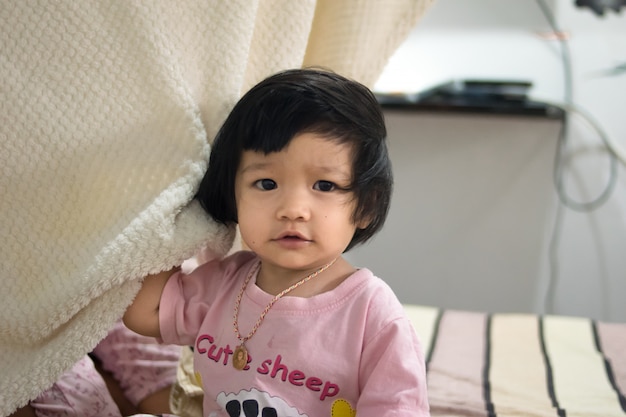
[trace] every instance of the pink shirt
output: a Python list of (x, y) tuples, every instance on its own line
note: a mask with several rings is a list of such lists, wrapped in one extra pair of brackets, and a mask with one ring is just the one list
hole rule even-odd
[[(249, 271), (258, 260), (251, 252), (239, 252), (221, 261), (213, 261), (200, 266), (188, 275), (180, 273), (173, 275), (165, 286), (160, 305), (161, 334), (164, 343), (194, 345), (194, 366), (204, 389), (204, 416), (275, 415), (279, 416), (352, 417), (355, 409), (360, 417), (405, 416), (429, 416), (427, 396), (424, 355), (415, 332), (400, 303), (390, 288), (367, 269), (360, 269), (333, 290), (310, 298), (283, 296), (271, 309), (254, 335), (246, 344), (250, 357), (246, 368), (240, 372), (232, 366), (233, 351), (240, 344), (234, 332), (233, 319), (235, 300)], [(256, 286), (254, 277), (248, 285), (241, 301), (239, 316), (239, 330), (246, 336), (273, 297)]]

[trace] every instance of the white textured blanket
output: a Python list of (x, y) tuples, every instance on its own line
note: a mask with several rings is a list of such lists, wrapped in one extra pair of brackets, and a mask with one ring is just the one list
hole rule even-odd
[(224, 254), (232, 244), (233, 231), (214, 224), (191, 199), (205, 169), (211, 138), (240, 94), (261, 79), (277, 70), (305, 65), (322, 65), (372, 86), (390, 56), (433, 0), (353, 1), (234, 0), (224, 1), (101, 1), (95, 0), (46, 2), (23, 0), (3, 2), (0, 12), (1, 121), (0, 126), (0, 227), (1, 235), (0, 271), (3, 287), (0, 297), (0, 415), (6, 415), (38, 394), (83, 355), (92, 349), (121, 315), (138, 289), (138, 278), (178, 264), (205, 244), (218, 255)]

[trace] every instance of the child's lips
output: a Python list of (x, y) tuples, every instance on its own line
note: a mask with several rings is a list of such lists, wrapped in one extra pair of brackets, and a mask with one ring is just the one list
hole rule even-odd
[(284, 240), (303, 241), (310, 241), (306, 237), (301, 234), (297, 232), (286, 232), (279, 235), (276, 240)]
[(291, 232), (292, 233), (284, 233), (280, 235), (274, 240), (278, 243), (284, 246), (289, 247), (298, 247), (302, 245), (310, 242), (311, 240), (300, 234)]

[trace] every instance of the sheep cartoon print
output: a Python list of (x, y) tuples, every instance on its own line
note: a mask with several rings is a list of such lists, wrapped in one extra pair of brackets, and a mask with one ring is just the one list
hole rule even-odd
[[(290, 407), (284, 400), (254, 389), (247, 391), (241, 391), (237, 394), (231, 394), (227, 395), (224, 393), (219, 394), (217, 401), (227, 412), (229, 417), (238, 417), (242, 416), (251, 417), (309, 417), (305, 414), (300, 414), (294, 407)], [(331, 417), (355, 417), (356, 413), (348, 401), (341, 399), (334, 401), (332, 406)]]

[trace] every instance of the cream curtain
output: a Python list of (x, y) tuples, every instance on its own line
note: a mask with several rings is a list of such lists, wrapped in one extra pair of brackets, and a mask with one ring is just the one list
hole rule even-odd
[(240, 0), (218, 1), (184, 0), (163, 2), (131, 0), (102, 1), (96, 0), (46, 2), (23, 0), (1, 2), (0, 23), (1, 122), (0, 127), (0, 229), (1, 233), (0, 276), (3, 281), (0, 303), (0, 415), (6, 415), (38, 394), (95, 345), (122, 314), (138, 289), (139, 278), (179, 263), (205, 245), (218, 256), (231, 248), (233, 231), (213, 223), (191, 199), (205, 169), (212, 137), (241, 93), (266, 76), (281, 69), (319, 64), (372, 86), (390, 56), (434, 0), (339, 1), (335, 0)]

